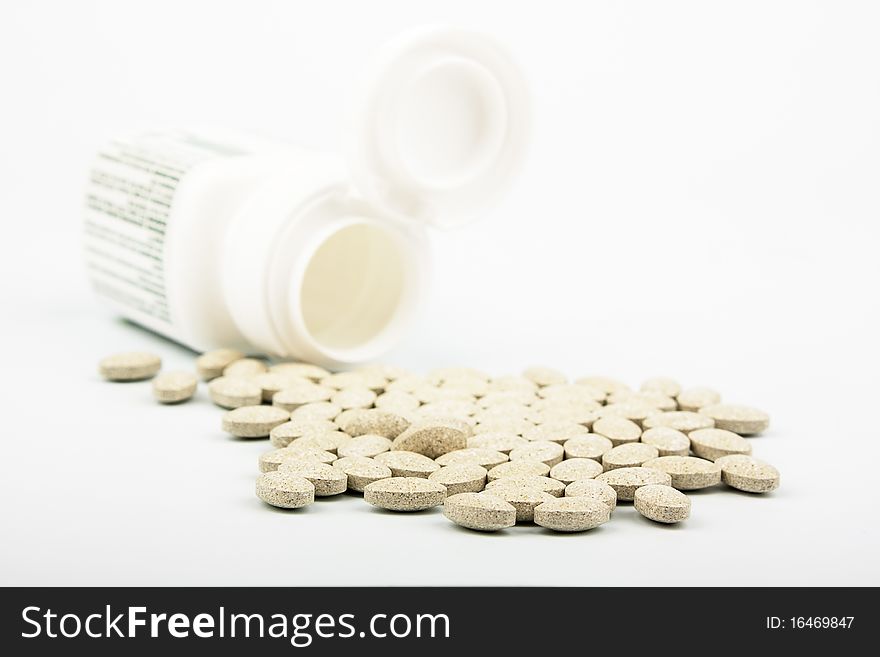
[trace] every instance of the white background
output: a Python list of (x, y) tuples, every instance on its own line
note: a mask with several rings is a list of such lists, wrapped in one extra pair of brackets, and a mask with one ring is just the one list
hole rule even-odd
[[(12, 2), (0, 9), (0, 187), (2, 304), (0, 584), (607, 584), (880, 584), (878, 385), (880, 189), (880, 11), (870, 2), (526, 2), (477, 1), (151, 2)], [(719, 388), (729, 401), (752, 403), (772, 413), (772, 429), (753, 441), (755, 454), (779, 466), (783, 485), (774, 495), (755, 497), (720, 489), (694, 494), (692, 518), (679, 527), (660, 527), (621, 507), (609, 524), (585, 534), (562, 537), (531, 526), (487, 536), (456, 528), (437, 511), (409, 516), (383, 513), (348, 495), (291, 514), (267, 509), (252, 495), (257, 456), (267, 444), (232, 440), (219, 430), (220, 412), (204, 399), (170, 409), (151, 402), (148, 384), (107, 385), (95, 373), (97, 359), (110, 352), (143, 347), (161, 352), (169, 367), (191, 367), (191, 353), (114, 319), (92, 296), (84, 278), (78, 245), (83, 186), (91, 156), (104, 139), (134, 128), (209, 122), (337, 149), (358, 65), (388, 37), (413, 24), (439, 21), (486, 30), (508, 44), (528, 73), (535, 98), (535, 134), (528, 162), (511, 193), (477, 225), (435, 236), (436, 286), (416, 329), (387, 360), (415, 370), (460, 363), (508, 374), (533, 363), (557, 366), (571, 375), (608, 374), (632, 383), (655, 374)]]

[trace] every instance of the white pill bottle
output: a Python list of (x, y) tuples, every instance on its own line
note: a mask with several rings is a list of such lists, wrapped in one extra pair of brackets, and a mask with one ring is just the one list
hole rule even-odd
[(421, 300), (429, 266), (428, 228), (449, 227), (469, 221), (506, 186), (520, 161), (528, 133), (528, 98), (521, 74), (502, 49), (482, 35), (456, 29), (432, 27), (413, 30), (386, 45), (368, 70), (347, 158), (216, 131), (156, 132), (110, 142), (97, 156), (88, 184), (84, 228), (86, 266), (95, 290), (127, 318), (198, 351), (227, 346), (340, 368), (372, 360), (395, 344)]

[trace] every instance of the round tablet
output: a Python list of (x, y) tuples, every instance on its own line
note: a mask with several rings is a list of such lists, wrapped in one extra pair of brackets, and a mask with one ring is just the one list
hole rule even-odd
[(648, 429), (658, 427), (666, 427), (678, 430), (686, 434), (696, 430), (710, 428), (714, 427), (714, 421), (709, 417), (705, 415), (688, 411), (674, 411), (670, 412), (665, 412), (655, 413), (646, 418), (643, 422), (643, 428)]
[(596, 527), (610, 520), (610, 508), (602, 502), (586, 497), (565, 497), (547, 501), (535, 507), (534, 512), (534, 522), (541, 526), (554, 531), (565, 532), (576, 532), (585, 531)]
[(529, 441), (522, 437), (515, 434), (502, 432), (480, 433), (468, 438), (466, 447), (473, 448), (482, 448), (494, 450), (502, 453), (507, 454), (515, 448), (528, 444)]
[(632, 467), (611, 470), (597, 476), (595, 480), (605, 483), (615, 490), (618, 501), (632, 501), (635, 490), (642, 486), (652, 484), (671, 485), (672, 479), (668, 473), (647, 467)]
[(467, 440), (473, 433), (470, 425), (460, 419), (450, 418), (433, 418), (420, 420), (413, 423), (395, 438), (393, 449), (417, 452), (433, 459), (452, 451), (466, 448)]
[(499, 479), (508, 477), (531, 476), (545, 476), (549, 474), (550, 466), (540, 461), (522, 459), (524, 460), (511, 461), (500, 464), (488, 470), (488, 480), (493, 481)]
[(383, 436), (367, 434), (357, 436), (348, 441), (337, 449), (337, 453), (340, 457), (347, 456), (351, 456), (374, 457), (391, 449), (392, 441)]
[(732, 455), (719, 458), (715, 463), (721, 468), (722, 479), (724, 483), (738, 490), (753, 493), (766, 493), (774, 490), (779, 487), (780, 475), (776, 468), (765, 462), (746, 455)]
[(687, 435), (675, 429), (667, 427), (655, 427), (644, 431), (640, 439), (642, 443), (656, 447), (660, 456), (687, 456), (689, 453), (691, 442)]
[(111, 381), (134, 381), (148, 379), (158, 373), (161, 367), (161, 358), (154, 354), (146, 352), (124, 352), (105, 357), (99, 363), (99, 372), (102, 377)]
[(484, 491), (501, 499), (515, 508), (516, 512), (515, 518), (517, 522), (532, 522), (534, 518), (534, 508), (543, 503), (556, 499), (553, 495), (547, 493), (535, 487), (524, 486), (520, 487), (512, 486), (499, 487)]
[(564, 422), (552, 422), (539, 425), (524, 433), (523, 438), (530, 441), (547, 441), (556, 442), (561, 444), (572, 438), (589, 433), (589, 429), (582, 424), (562, 421)]
[(565, 497), (586, 497), (603, 502), (612, 510), (616, 507), (617, 499), (616, 490), (606, 483), (592, 479), (581, 479), (573, 482), (566, 487), (565, 492)]
[(686, 456), (666, 456), (649, 460), (644, 463), (644, 467), (658, 470), (667, 473), (671, 478), (671, 486), (680, 490), (695, 490), (717, 485), (721, 480), (721, 467), (711, 461), (701, 458)]
[(721, 457), (736, 454), (751, 454), (752, 446), (748, 440), (737, 434), (727, 430), (714, 428), (715, 429), (704, 429), (693, 431), (689, 435), (692, 450), (696, 456), (714, 461)]
[(267, 437), (272, 429), (289, 420), (289, 413), (282, 409), (270, 406), (255, 405), (241, 407), (228, 411), (223, 414), (221, 425), (224, 431), (240, 438), (258, 438)]
[(691, 506), (690, 499), (684, 494), (672, 487), (663, 485), (647, 485), (637, 489), (634, 494), (634, 506), (638, 513), (649, 519), (657, 522), (669, 524), (682, 521), (689, 517)]
[(278, 468), (279, 472), (301, 476), (308, 480), (315, 486), (315, 496), (328, 496), (340, 494), (347, 489), (347, 476), (344, 472), (325, 463), (302, 460), (289, 460), (281, 463)]
[(211, 380), (208, 386), (209, 395), (213, 403), (223, 408), (232, 409), (247, 406), (259, 405), (262, 399), (260, 386), (248, 379), (221, 376)]
[(380, 480), (390, 478), (392, 474), (390, 468), (368, 457), (344, 457), (332, 462), (331, 466), (338, 469), (347, 475), (347, 489), (362, 492), (367, 485)]
[(564, 454), (564, 450), (562, 446), (557, 443), (548, 441), (531, 441), (528, 445), (516, 448), (510, 452), (509, 457), (511, 461), (524, 460), (535, 461), (539, 461), (544, 463), (551, 467), (562, 461)]
[(682, 391), (676, 398), (680, 409), (686, 411), (699, 411), (702, 407), (719, 403), (721, 400), (721, 394), (711, 388), (701, 387), (694, 387)]
[(315, 486), (308, 480), (300, 476), (273, 471), (259, 475), (256, 481), (256, 495), (264, 502), (276, 507), (289, 509), (302, 507), (314, 502), (315, 492)]
[(603, 472), (603, 466), (593, 459), (585, 458), (574, 458), (565, 460), (551, 468), (549, 476), (567, 485), (577, 480), (584, 479), (591, 479)]
[(482, 491), (485, 487), (487, 479), (487, 470), (481, 466), (473, 464), (460, 464), (442, 467), (429, 475), (428, 479), (445, 486), (447, 490), (447, 495), (455, 495), (461, 493)]
[(444, 504), (444, 515), (454, 523), (467, 528), (482, 531), (495, 531), (514, 526), (516, 522), (516, 508), (502, 499), (494, 495), (486, 493), (465, 492), (447, 497)]
[(287, 446), (296, 439), (307, 436), (327, 433), (336, 431), (337, 427), (334, 423), (323, 420), (310, 420), (292, 419), (289, 421), (281, 424), (273, 428), (269, 433), (270, 443), (275, 447), (281, 448)]
[(393, 477), (417, 477), (428, 478), (433, 473), (440, 469), (438, 463), (424, 455), (413, 452), (398, 450), (378, 454), (373, 458), (378, 462), (387, 466), (391, 469)]
[(372, 505), (392, 511), (419, 511), (443, 504), (446, 496), (446, 487), (433, 481), (416, 477), (392, 477), (377, 481), (368, 485), (364, 489), (364, 499)]
[(563, 444), (565, 459), (580, 458), (588, 458), (600, 462), (603, 454), (613, 448), (613, 444), (611, 440), (603, 436), (595, 434), (587, 434), (570, 439)]
[(545, 476), (525, 475), (516, 477), (505, 477), (491, 481), (486, 486), (486, 490), (499, 490), (506, 487), (520, 488), (525, 487), (535, 488), (556, 497), (564, 496), (565, 484), (557, 480)]
[(700, 408), (700, 414), (713, 419), (715, 427), (746, 435), (758, 434), (767, 429), (769, 425), (769, 416), (763, 411), (747, 406), (727, 404), (714, 404)]
[(186, 371), (162, 372), (152, 381), (153, 396), (159, 403), (170, 404), (179, 403), (190, 399), (195, 393), (197, 386), (197, 378), (195, 374)]
[(500, 464), (508, 461), (508, 455), (502, 453), (494, 450), (483, 448), (465, 448), (446, 453), (436, 458), (436, 463), (442, 466), (457, 464), (476, 464), (482, 466), (488, 470)]
[(602, 465), (606, 471), (619, 468), (636, 467), (640, 466), (649, 460), (659, 457), (659, 452), (657, 448), (643, 443), (633, 443), (623, 444), (613, 448), (607, 452), (602, 457)]

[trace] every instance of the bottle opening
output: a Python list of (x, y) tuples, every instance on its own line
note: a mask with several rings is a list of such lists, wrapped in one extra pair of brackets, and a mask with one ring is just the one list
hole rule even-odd
[(316, 249), (306, 267), (300, 292), (300, 310), (303, 323), (315, 347), (337, 361), (362, 361), (373, 357), (385, 350), (396, 337), (411, 301), (412, 274), (409, 258), (399, 238), (381, 226), (366, 222), (355, 222), (344, 226), (329, 235)]

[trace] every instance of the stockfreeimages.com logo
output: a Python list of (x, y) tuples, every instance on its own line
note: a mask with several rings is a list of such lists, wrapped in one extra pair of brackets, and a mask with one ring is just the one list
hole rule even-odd
[(307, 647), (317, 638), (331, 639), (364, 638), (450, 638), (450, 622), (447, 614), (373, 614), (363, 630), (356, 629), (354, 614), (263, 614), (230, 613), (222, 606), (214, 613), (199, 613), (192, 616), (182, 613), (149, 613), (146, 607), (134, 606), (117, 613), (107, 604), (104, 610), (83, 616), (75, 613), (60, 613), (34, 606), (25, 607), (21, 612), (25, 627), (21, 634), (22, 638), (127, 638), (131, 639), (168, 637), (176, 639), (265, 638), (286, 639), (295, 647)]

